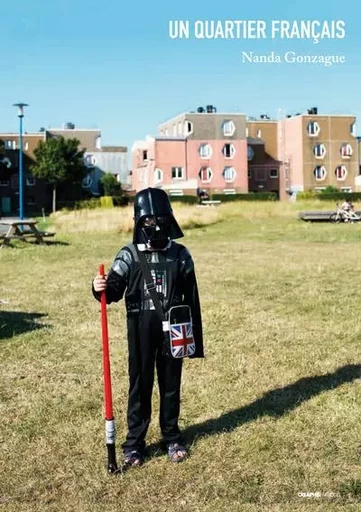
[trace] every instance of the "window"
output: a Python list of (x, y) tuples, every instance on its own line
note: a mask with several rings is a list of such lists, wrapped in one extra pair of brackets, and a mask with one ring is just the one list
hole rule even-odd
[(205, 144), (201, 144), (199, 148), (199, 154), (202, 159), (208, 159), (210, 158), (212, 154), (212, 150), (211, 146), (207, 143), (203, 143)]
[(276, 167), (275, 169), (271, 169), (270, 172), (270, 178), (278, 178), (278, 170)]
[(248, 146), (247, 151), (247, 155), (248, 161), (251, 161), (253, 159), (254, 155), (254, 151), (252, 147), (250, 146)]
[(262, 135), (261, 129), (258, 129), (257, 132), (257, 138), (261, 138), (261, 133)]
[(201, 167), (200, 171), (199, 172), (199, 176), (201, 180), (203, 183), (207, 183), (211, 181), (213, 175), (212, 171), (210, 167)]
[(29, 145), (27, 141), (24, 143), (24, 149), (25, 151), (28, 150)]
[(344, 158), (349, 158), (352, 156), (353, 152), (353, 150), (351, 144), (345, 143), (341, 145), (340, 149), (340, 153), (343, 159)]
[(225, 167), (222, 174), (225, 181), (228, 182), (232, 182), (235, 180), (236, 176), (236, 172), (234, 168), (232, 167), (227, 167), (229, 166)]
[(324, 144), (316, 144), (313, 149), (313, 150), (315, 157), (320, 159), (324, 158), (324, 157), (326, 153), (326, 148)]
[(95, 142), (95, 146), (97, 149), (101, 149), (101, 136), (97, 136)]
[(336, 179), (339, 181), (344, 181), (346, 178), (347, 174), (347, 170), (346, 166), (342, 165), (336, 167), (335, 172)]
[(341, 192), (345, 192), (350, 193), (352, 192), (352, 187), (341, 187)]
[(154, 168), (154, 183), (159, 183), (163, 181), (163, 172), (160, 168), (156, 168), (155, 170)]
[(326, 168), (323, 166), (316, 166), (313, 172), (316, 179), (316, 180), (321, 181), (325, 179), (327, 172), (326, 173)]
[(142, 155), (143, 153), (143, 161), (147, 161), (148, 159), (148, 152), (147, 150), (143, 150)]
[(246, 137), (249, 137), (249, 129), (247, 126), (245, 132)]
[(252, 170), (248, 168), (248, 178), (252, 178)]
[(5, 148), (8, 149), (16, 149), (16, 141), (14, 140), (6, 140), (5, 143)]
[(226, 190), (226, 187), (223, 191), (224, 194), (227, 195), (232, 195), (236, 194), (236, 190), (233, 188), (234, 189), (228, 188)]
[(183, 127), (185, 137), (193, 132), (193, 124), (189, 121), (184, 121), (184, 125)]
[(227, 120), (223, 122), (222, 126), (223, 134), (226, 136), (233, 136), (235, 132), (235, 125), (233, 121), (231, 120)]
[(236, 151), (234, 145), (228, 143), (224, 145), (222, 151), (225, 158), (234, 158), (235, 153)]
[(172, 177), (172, 179), (184, 179), (183, 172), (183, 168), (181, 167), (172, 167), (171, 173)]
[(307, 131), (310, 137), (311, 136), (317, 136), (320, 132), (320, 128), (317, 122), (313, 121), (312, 121), (308, 123), (307, 127)]
[(35, 178), (33, 177), (27, 177), (26, 180), (26, 185), (29, 186), (35, 186)]
[(355, 122), (351, 124), (350, 129), (350, 134), (354, 137), (356, 137), (357, 136), (356, 129), (357, 131), (356, 122)]

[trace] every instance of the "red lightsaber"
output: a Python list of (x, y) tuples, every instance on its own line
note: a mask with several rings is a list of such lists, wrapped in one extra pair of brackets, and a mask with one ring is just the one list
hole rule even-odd
[[(108, 331), (107, 313), (106, 294), (103, 290), (101, 293), (101, 315), (102, 337), (103, 359), (104, 394), (105, 404), (105, 431), (108, 463), (107, 468), (109, 474), (115, 473), (119, 470), (117, 468), (115, 442), (116, 432), (114, 417), (113, 415), (112, 394), (109, 348)], [(101, 264), (99, 268), (99, 273), (102, 277), (105, 275), (104, 268), (104, 264)]]

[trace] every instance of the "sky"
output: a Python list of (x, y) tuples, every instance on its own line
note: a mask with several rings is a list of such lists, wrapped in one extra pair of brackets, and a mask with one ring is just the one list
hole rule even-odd
[[(361, 80), (361, 38), (358, 0), (317, 2), (313, 0), (304, 0), (293, 5), (287, 0), (274, 0), (270, 2), (243, 2), (229, 0), (225, 3), (199, 0), (177, 2), (145, 1), (122, 2), (118, 0), (13, 0), (2, 6), (0, 40), (1, 53), (0, 104), (0, 132), (16, 132), (18, 128), (17, 112), (12, 104), (21, 101), (29, 104), (25, 112), (24, 130), (35, 133), (40, 127), (55, 128), (72, 121), (77, 128), (97, 128), (102, 131), (102, 145), (125, 145), (130, 148), (133, 142), (149, 135), (156, 135), (158, 124), (182, 112), (196, 110), (198, 106), (214, 105), (219, 112), (238, 112), (257, 117), (262, 113), (276, 119), (280, 114), (295, 114), (317, 106), (319, 113), (356, 115), (361, 122), (360, 84)], [(304, 20), (335, 21), (345, 21), (345, 38), (323, 39), (316, 44), (308, 39), (271, 37), (271, 27), (274, 20), (298, 21)], [(195, 38), (195, 23), (203, 27), (206, 20), (240, 20), (263, 20), (266, 24), (266, 38), (250, 39)], [(242, 62), (242, 52), (251, 52), (255, 55), (269, 55), (272, 51), (283, 59), (285, 52), (312, 55), (343, 55), (346, 62), (327, 67), (321, 64), (256, 63)], [(189, 21), (189, 37), (172, 39), (169, 32), (169, 21)]]

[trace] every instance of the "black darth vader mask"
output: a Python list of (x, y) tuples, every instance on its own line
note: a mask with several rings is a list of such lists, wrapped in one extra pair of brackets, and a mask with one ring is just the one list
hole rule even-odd
[(149, 216), (143, 218), (140, 222), (140, 229), (144, 239), (144, 242), (154, 248), (162, 249), (166, 247), (169, 242), (170, 236), (170, 218), (166, 216)]
[(170, 202), (166, 193), (162, 189), (148, 188), (137, 193), (134, 200), (134, 217), (135, 223), (133, 241), (135, 243), (145, 243), (150, 245), (154, 248), (164, 248), (168, 243), (169, 239), (174, 239), (184, 237), (183, 233), (174, 217)]

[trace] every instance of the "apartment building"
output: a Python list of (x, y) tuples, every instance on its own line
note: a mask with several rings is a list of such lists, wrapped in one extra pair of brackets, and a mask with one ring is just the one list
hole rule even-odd
[(344, 115), (322, 115), (318, 113), (318, 109), (314, 106), (305, 113), (284, 116), (278, 120), (272, 120), (263, 115), (259, 120), (251, 119), (247, 121), (248, 134), (265, 142), (265, 150), (270, 156), (279, 161), (279, 176), (280, 198), (285, 200), (289, 195), (306, 190), (320, 190), (330, 186), (335, 187), (342, 191), (350, 191), (355, 190), (356, 178), (360, 171), (358, 156), (358, 140), (356, 136), (356, 116)]
[(148, 136), (143, 140), (135, 142), (132, 148), (132, 188), (136, 191), (149, 186), (160, 187), (175, 195), (196, 194), (197, 188), (205, 189), (211, 193), (235, 193), (248, 191), (247, 160), (246, 118), (244, 114), (232, 113), (217, 113), (215, 106), (209, 105), (205, 107), (200, 107), (195, 111), (181, 114), (161, 124), (158, 129), (158, 135), (154, 137)]
[(359, 173), (358, 152), (358, 146), (356, 134), (356, 117), (347, 115), (321, 115), (317, 113), (317, 109), (312, 109), (306, 114), (288, 117), (279, 121), (278, 128), (279, 154), (284, 166), (284, 180), (283, 187), (286, 192), (293, 193), (305, 190), (320, 190), (330, 186), (335, 187), (342, 191), (351, 191), (355, 189), (355, 180)]
[[(0, 157), (0, 211), (1, 215), (12, 214), (18, 215), (19, 201), (19, 135), (14, 133), (0, 133), (0, 144), (3, 149), (3, 153)], [(30, 168), (34, 161), (34, 150), (40, 141), (45, 140), (46, 136), (45, 132), (39, 132), (35, 133), (25, 133), (23, 136), (23, 197), (25, 210), (32, 210), (38, 207), (41, 209), (43, 201), (42, 199), (46, 193), (46, 184), (41, 180), (36, 180), (31, 173)]]
[[(47, 129), (36, 133), (23, 133), (23, 142), (24, 210), (29, 213), (41, 211), (42, 208), (49, 209), (51, 202), (51, 195), (46, 184), (43, 180), (34, 178), (31, 173), (31, 165), (34, 161), (34, 150), (40, 141), (44, 141), (51, 137), (61, 136), (66, 139), (75, 138), (80, 141), (79, 149), (85, 149), (85, 161), (88, 171), (82, 183), (83, 190), (90, 195), (99, 195), (99, 181), (104, 172), (112, 172), (121, 183), (128, 178), (127, 148), (123, 146), (101, 146), (101, 131), (97, 129), (77, 129), (73, 123), (65, 123), (62, 128)], [(11, 133), (0, 133), (0, 139), (4, 148), (4, 154), (0, 159), (0, 211), (4, 214), (18, 214), (19, 202), (19, 134)], [(63, 192), (69, 198), (73, 198), (75, 190), (67, 190)], [(59, 196), (62, 192), (60, 188)]]

